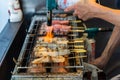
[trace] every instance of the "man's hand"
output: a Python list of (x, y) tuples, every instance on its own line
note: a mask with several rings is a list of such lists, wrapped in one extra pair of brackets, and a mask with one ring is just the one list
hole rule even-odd
[(94, 61), (90, 63), (94, 65), (95, 65), (100, 68), (101, 68), (101, 69), (105, 67), (111, 57), (111, 56), (115, 56), (113, 54), (116, 48), (119, 46), (120, 42), (120, 35), (119, 37), (120, 33), (120, 26), (115, 26), (110, 38), (101, 56)]
[(104, 57), (100, 56), (102, 57), (100, 57), (96, 59), (92, 62), (90, 63), (96, 66), (101, 69), (105, 69), (104, 68), (106, 65), (106, 61), (102, 61), (105, 60)]
[(95, 17), (95, 14), (96, 16), (98, 12), (99, 13), (98, 7), (99, 9), (99, 4), (96, 3), (95, 0), (80, 0), (79, 2), (65, 9), (66, 13), (68, 11), (74, 10), (74, 11), (73, 15), (77, 16), (81, 19), (85, 20)]
[(120, 10), (115, 9), (111, 9), (111, 8), (100, 5), (95, 2), (95, 0), (80, 0), (79, 2), (71, 6), (66, 8), (65, 11), (69, 11), (74, 10), (74, 15), (79, 17), (81, 19), (86, 20), (92, 18), (96, 17), (94, 18), (100, 18), (113, 24), (120, 27)]

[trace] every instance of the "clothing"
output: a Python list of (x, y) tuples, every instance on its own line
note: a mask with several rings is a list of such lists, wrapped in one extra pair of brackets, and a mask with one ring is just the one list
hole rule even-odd
[(120, 8), (120, 0), (116, 0), (116, 6), (119, 10)]

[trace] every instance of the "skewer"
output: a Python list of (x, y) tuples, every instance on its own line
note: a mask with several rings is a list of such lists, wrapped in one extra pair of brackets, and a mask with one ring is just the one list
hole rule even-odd
[(68, 32), (84, 32), (86, 30), (71, 30)]
[(86, 58), (88, 56), (79, 56), (75, 57), (69, 57), (68, 59), (80, 58)]
[[(81, 48), (83, 49), (84, 47), (84, 45), (78, 45), (80, 46), (76, 45), (68, 45), (65, 47), (69, 47), (78, 48), (82, 49)], [(47, 45), (42, 45), (42, 47), (45, 47), (49, 45)], [(56, 45), (53, 45), (53, 48), (55, 46), (56, 48)], [(44, 51), (45, 51), (45, 50), (44, 49)], [(69, 51), (69, 50), (68, 49), (68, 51)], [(37, 51), (36, 50), (36, 52), (37, 52)]]
[(67, 41), (57, 41), (57, 43), (66, 44), (69, 42)]
[(74, 42), (84, 42), (84, 40), (74, 40)]
[(67, 47), (69, 47), (80, 48), (84, 48), (84, 46), (83, 45), (79, 45), (79, 46), (74, 45), (72, 46), (73, 45)]
[(70, 34), (67, 36), (78, 36), (75, 34)]
[[(43, 67), (46, 68), (83, 68), (83, 66), (53, 66), (55, 67), (52, 66), (50, 67)], [(36, 68), (36, 67), (21, 67), (17, 67), (17, 69), (25, 69)], [(41, 67), (37, 67), (38, 68), (39, 68)]]
[(13, 57), (13, 60), (16, 65), (18, 65), (18, 64), (17, 60)]
[(67, 47), (69, 47), (80, 48), (84, 48), (84, 45), (78, 45), (80, 46), (76, 45), (71, 45)]
[(83, 49), (74, 49), (69, 52), (72, 52), (81, 53), (85, 53), (87, 51)]
[(71, 20), (70, 23), (81, 23), (83, 21), (79, 20)]
[(81, 40), (79, 41), (67, 42), (70, 43), (83, 43), (85, 41)]
[(78, 27), (80, 26), (76, 27), (73, 26), (70, 28), (75, 29), (84, 29), (84, 27)]
[[(57, 43), (65, 43), (63, 44), (70, 43), (83, 43), (85, 41), (81, 40), (73, 40), (72, 42), (66, 41), (57, 41)], [(50, 45), (46, 42), (42, 42), (39, 44), (45, 44)], [(53, 44), (55, 43), (51, 43), (49, 44)], [(73, 36), (74, 36), (74, 35), (73, 34)]]
[(73, 41), (84, 40), (81, 38), (76, 38), (72, 40), (75, 40)]

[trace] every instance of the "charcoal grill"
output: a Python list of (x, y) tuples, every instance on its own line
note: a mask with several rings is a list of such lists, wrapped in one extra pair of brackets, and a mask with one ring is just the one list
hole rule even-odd
[[(30, 69), (34, 67), (30, 65), (30, 64), (33, 59), (35, 59), (34, 54), (33, 56), (33, 51), (36, 44), (38, 44), (37, 42), (37, 38), (42, 36), (44, 35), (39, 34), (38, 31), (40, 28), (42, 23), (45, 22), (46, 22), (46, 16), (44, 15), (35, 15), (32, 19), (32, 21), (29, 29), (25, 40), (24, 43), (23, 48), (22, 46), (21, 52), (17, 61), (13, 60), (17, 63), (16, 64), (14, 71), (13, 71), (11, 80), (83, 80), (83, 76), (84, 72), (89, 71), (95, 71), (100, 72), (101, 70), (96, 67), (84, 62), (87, 60), (87, 56), (86, 51), (82, 52), (77, 52), (78, 54), (73, 54), (76, 53), (76, 50), (80, 49), (85, 50), (84, 45), (84, 40), (83, 40), (82, 44), (81, 43), (74, 43), (75, 40), (82, 40), (82, 36), (83, 32), (73, 32), (75, 31), (68, 33), (71, 35), (54, 35), (57, 36), (61, 36), (59, 37), (67, 36), (68, 38), (68, 42), (67, 46), (68, 48), (68, 52), (67, 57), (69, 65), (61, 66), (59, 66), (60, 67), (62, 67), (66, 69), (70, 69), (66, 72), (68, 73), (54, 73), (50, 72), (50, 69), (54, 67), (58, 67), (58, 66), (52, 66), (51, 65), (52, 62), (46, 63), (44, 64), (50, 64), (50, 65), (46, 66), (44, 66), (47, 70), (46, 72), (30, 73), (29, 70)], [(59, 17), (53, 17), (53, 20), (76, 20), (76, 17), (70, 15), (63, 18)], [(79, 24), (73, 22), (71, 25), (75, 27), (73, 30), (75, 30), (78, 25)], [(83, 27), (79, 29), (85, 30), (85, 26), (81, 23), (80, 22), (79, 26)], [(74, 50), (75, 45), (79, 47), (78, 49)], [(78, 45), (83, 45), (82, 47), (81, 47)], [(98, 80), (96, 79), (95, 79), (93, 80)]]

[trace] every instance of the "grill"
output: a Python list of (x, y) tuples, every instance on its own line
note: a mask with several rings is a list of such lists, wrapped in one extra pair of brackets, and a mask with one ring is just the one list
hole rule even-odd
[[(82, 38), (83, 34), (83, 30), (84, 31), (86, 27), (84, 26), (80, 20), (77, 23), (76, 17), (70, 15), (63, 18), (64, 17), (58, 17), (54, 16), (53, 19), (54, 20), (58, 20), (63, 21), (65, 20), (74, 21), (70, 23), (71, 29), (68, 33), (54, 33), (54, 37), (52, 39), (53, 42), (47, 43), (43, 41), (44, 37), (46, 34), (44, 31), (44, 29), (41, 29), (42, 24), (46, 22), (46, 16), (44, 15), (35, 15), (32, 19), (32, 21), (22, 48), (21, 52), (17, 61), (14, 60), (16, 63), (15, 69), (14, 69), (11, 80), (83, 80), (83, 76), (84, 72), (93, 70), (93, 69), (98, 71), (96, 72), (102, 71), (97, 68), (89, 64), (85, 63), (86, 61), (87, 63), (87, 54), (85, 49), (85, 45), (84, 38)], [(33, 63), (35, 59), (38, 59), (38, 63), (37, 64), (33, 64)], [(35, 54), (39, 53), (39, 54), (36, 58)], [(38, 50), (37, 48), (41, 49), (41, 51), (36, 51)], [(41, 48), (42, 46), (42, 50)]]

